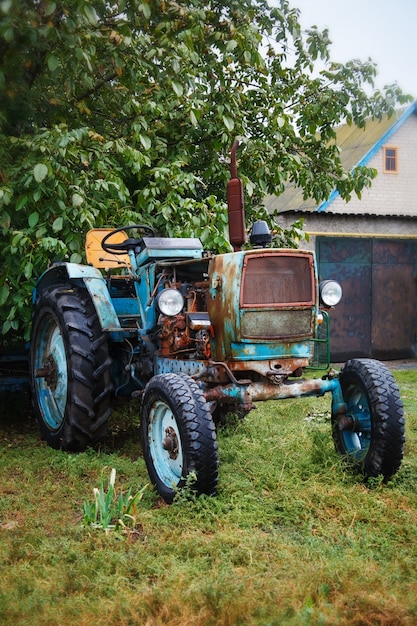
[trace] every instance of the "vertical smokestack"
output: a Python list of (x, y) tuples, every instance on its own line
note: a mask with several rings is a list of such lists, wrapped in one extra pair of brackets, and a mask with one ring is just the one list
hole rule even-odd
[(227, 186), (228, 219), (229, 227), (229, 235), (230, 241), (235, 251), (239, 251), (246, 240), (243, 191), (242, 182), (237, 176), (236, 153), (239, 143), (237, 139), (231, 148), (230, 177)]

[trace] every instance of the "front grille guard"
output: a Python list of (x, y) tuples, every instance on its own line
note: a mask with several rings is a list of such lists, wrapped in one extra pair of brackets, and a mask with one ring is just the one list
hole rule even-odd
[(322, 324), (318, 326), (317, 335), (311, 342), (310, 360), (309, 369), (327, 369), (330, 365), (330, 318), (327, 311), (321, 311), (323, 318)]

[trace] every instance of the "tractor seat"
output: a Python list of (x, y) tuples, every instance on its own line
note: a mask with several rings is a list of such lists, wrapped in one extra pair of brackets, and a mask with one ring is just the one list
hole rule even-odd
[[(85, 250), (87, 263), (99, 269), (110, 269), (131, 267), (130, 259), (128, 254), (117, 255), (103, 250), (101, 243), (105, 236), (112, 232), (113, 229), (99, 228), (88, 230), (86, 237)], [(123, 231), (119, 231), (107, 240), (108, 243), (122, 243), (128, 239), (127, 234)]]

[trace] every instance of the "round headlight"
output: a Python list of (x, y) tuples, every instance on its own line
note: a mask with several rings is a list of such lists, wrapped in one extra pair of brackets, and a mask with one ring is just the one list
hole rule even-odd
[(332, 280), (327, 280), (320, 283), (320, 289), (319, 287), (320, 295), (320, 299), (323, 304), (328, 307), (332, 307), (337, 305), (340, 301), (342, 297), (342, 288), (340, 284), (336, 281)]
[(174, 289), (164, 289), (157, 297), (157, 301), (158, 307), (162, 314), (169, 316), (174, 316), (181, 312), (184, 306), (184, 299), (182, 295), (178, 290)]

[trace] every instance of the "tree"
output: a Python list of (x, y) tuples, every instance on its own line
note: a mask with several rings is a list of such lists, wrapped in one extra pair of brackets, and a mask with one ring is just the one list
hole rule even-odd
[[(234, 138), (241, 137), (239, 170), (244, 182), (249, 215), (263, 215), (262, 199), (266, 193), (278, 193), (289, 180), (302, 187), (306, 195), (322, 201), (335, 186), (345, 199), (369, 184), (375, 172), (366, 169), (349, 174), (341, 166), (333, 128), (342, 121), (363, 126), (367, 118), (388, 114), (403, 97), (395, 84), (383, 92), (367, 90), (377, 72), (374, 63), (354, 61), (345, 65), (330, 63), (328, 31), (300, 31), (299, 12), (283, 0), (277, 9), (260, 0), (208, 0), (3, 0), (0, 7), (0, 212), (1, 243), (0, 310), (3, 335), (11, 330), (28, 333), (30, 318), (30, 295), (36, 278), (56, 257), (82, 262), (84, 236), (88, 227), (143, 222), (153, 225), (161, 234), (198, 236), (213, 250), (228, 250), (225, 188), (228, 175), (227, 157)], [(325, 62), (321, 73), (313, 72), (317, 59)]]

